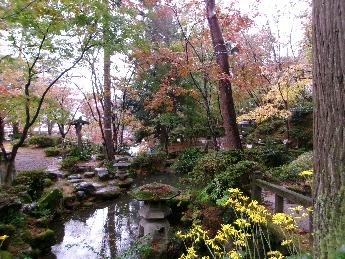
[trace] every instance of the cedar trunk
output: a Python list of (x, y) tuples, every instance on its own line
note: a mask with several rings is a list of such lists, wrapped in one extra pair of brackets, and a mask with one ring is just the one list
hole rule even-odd
[(336, 251), (345, 244), (345, 128), (345, 47), (345, 0), (313, 0), (313, 76), (314, 86), (313, 90), (314, 106), (314, 178), (313, 182), (314, 216), (313, 224), (314, 232), (314, 258), (337, 258)]
[(232, 89), (230, 79), (230, 73), (227, 49), (226, 48), (219, 23), (216, 13), (215, 0), (206, 0), (206, 6), (207, 18), (210, 30), (213, 45), (216, 57), (217, 63), (220, 69), (219, 82), (220, 104), (221, 111), (223, 119), (223, 125), (225, 132), (225, 141), (224, 145), (225, 149), (241, 149), (241, 142), (238, 129), (236, 120), (236, 116), (232, 94)]

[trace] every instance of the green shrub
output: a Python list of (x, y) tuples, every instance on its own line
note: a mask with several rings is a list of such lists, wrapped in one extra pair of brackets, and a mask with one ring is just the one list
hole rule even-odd
[(30, 197), (34, 200), (38, 199), (42, 194), (44, 189), (45, 182), (45, 178), (49, 177), (48, 176), (43, 170), (31, 170), (27, 171), (21, 171), (17, 176), (13, 183), (13, 185), (19, 187), (24, 191), (26, 190)]
[(91, 145), (85, 145), (81, 148), (80, 148), (77, 146), (75, 146), (71, 147), (67, 153), (67, 156), (73, 157), (77, 157), (80, 159), (78, 160), (86, 161), (90, 160), (93, 153), (94, 155), (95, 151), (95, 148)]
[(286, 150), (284, 145), (280, 144), (274, 144), (272, 145), (267, 145), (262, 147), (260, 153), (260, 161), (265, 165), (269, 167), (275, 167), (280, 166), (291, 161), (291, 157), (289, 153)]
[(61, 162), (60, 168), (63, 170), (70, 172), (76, 172), (78, 170), (77, 165), (77, 163), (81, 160), (79, 159), (81, 158), (72, 156), (68, 156), (64, 158), (63, 159)]
[(133, 169), (142, 170), (149, 173), (152, 172), (156, 171), (165, 164), (164, 163), (167, 157), (165, 152), (156, 152), (152, 154), (143, 153), (139, 154), (134, 160), (132, 164)]
[(227, 167), (238, 162), (244, 158), (243, 151), (233, 150), (231, 151), (226, 151), (212, 152), (207, 154), (202, 157), (197, 161), (193, 171), (188, 174), (190, 181), (197, 184), (204, 185), (212, 179), (214, 175), (224, 171)]
[(232, 187), (239, 186), (243, 189), (249, 190), (248, 186), (249, 184), (250, 174), (256, 171), (261, 169), (259, 164), (253, 161), (244, 160), (232, 165), (228, 166), (225, 171), (215, 175), (214, 179), (205, 187), (205, 191), (213, 201), (216, 201), (224, 196), (228, 189)]
[(63, 149), (61, 147), (55, 146), (56, 147), (51, 147), (45, 148), (44, 153), (45, 151), (46, 156), (51, 157), (61, 156), (63, 153)]
[(300, 176), (298, 176), (299, 173), (305, 170), (311, 169), (312, 168), (313, 160), (313, 154), (311, 150), (310, 152), (306, 152), (297, 157), (297, 158), (288, 164), (271, 170), (272, 175), (278, 178), (278, 179), (287, 180), (296, 180), (300, 179)]
[(177, 171), (175, 172), (185, 174), (191, 172), (196, 164), (197, 160), (202, 157), (204, 153), (201, 149), (197, 148), (190, 148), (183, 151), (179, 154), (178, 160), (174, 163), (173, 168)]
[(28, 142), (30, 145), (34, 145), (40, 148), (51, 147), (57, 146), (57, 145), (61, 143), (61, 138), (52, 136), (40, 135), (36, 135), (38, 136), (32, 136), (28, 141)]

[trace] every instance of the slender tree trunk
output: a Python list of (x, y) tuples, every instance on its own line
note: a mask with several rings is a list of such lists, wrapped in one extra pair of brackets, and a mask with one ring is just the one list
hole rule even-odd
[(13, 124), (12, 122), (13, 136), (16, 137), (17, 137), (19, 133), (19, 123), (18, 122), (14, 122)]
[(4, 120), (1, 116), (0, 118), (0, 147), (2, 154), (2, 158), (1, 156), (0, 163), (2, 159), (3, 160), (7, 160), (7, 156), (6, 151), (4, 145), (5, 134), (4, 125), (5, 127), (4, 122)]
[(47, 123), (48, 135), (52, 135), (52, 131), (54, 124), (54, 122), (50, 120), (48, 120)]
[(110, 69), (111, 63), (110, 59), (111, 55), (111, 51), (109, 49), (109, 41), (107, 36), (108, 30), (108, 25), (104, 23), (104, 36), (103, 34), (104, 42), (104, 86), (103, 90), (104, 98), (104, 117), (103, 121), (104, 129), (104, 134), (105, 146), (108, 160), (114, 160), (114, 149), (112, 135), (112, 114), (111, 91), (111, 86)]
[(344, 20), (345, 14), (345, 0), (313, 0), (313, 80), (314, 86), (313, 90), (314, 106), (314, 174), (313, 184), (314, 214), (313, 226), (314, 230), (314, 258), (341, 258), (336, 256), (336, 250), (344, 247), (345, 241), (345, 129), (345, 26)]
[(217, 62), (219, 66), (220, 70), (219, 89), (220, 95), (221, 111), (223, 118), (223, 122), (225, 133), (225, 141), (224, 145), (226, 149), (241, 149), (241, 142), (237, 125), (236, 120), (236, 116), (232, 94), (232, 91), (230, 79), (230, 74), (227, 50), (224, 41), (219, 23), (216, 14), (215, 0), (206, 0), (206, 6), (207, 18), (209, 25), (213, 45), (216, 56)]

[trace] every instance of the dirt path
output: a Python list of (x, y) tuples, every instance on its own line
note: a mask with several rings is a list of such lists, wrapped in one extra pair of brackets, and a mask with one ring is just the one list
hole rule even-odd
[(16, 157), (16, 169), (19, 171), (23, 170), (42, 169), (47, 169), (50, 167), (57, 167), (58, 165), (58, 159), (56, 158), (50, 157), (46, 157), (44, 152), (43, 149), (31, 148), (27, 147), (23, 147), (21, 148), (20, 148)]

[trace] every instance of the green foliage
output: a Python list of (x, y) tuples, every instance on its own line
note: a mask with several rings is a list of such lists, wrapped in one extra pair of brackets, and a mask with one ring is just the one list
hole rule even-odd
[(39, 135), (35, 136), (32, 136), (28, 141), (28, 142), (30, 145), (34, 145), (40, 148), (53, 147), (54, 147), (61, 143), (61, 138), (57, 137), (50, 136), (44, 135)]
[(38, 204), (38, 208), (41, 210), (49, 210), (52, 212), (59, 212), (62, 208), (63, 195), (61, 190), (57, 189), (55, 189), (47, 193), (39, 199)]
[(297, 157), (297, 158), (288, 164), (271, 170), (271, 174), (279, 179), (284, 180), (296, 180), (300, 179), (299, 173), (301, 172), (312, 168), (313, 158), (313, 154), (311, 150), (310, 152), (306, 152)]
[(186, 174), (192, 171), (198, 159), (203, 156), (204, 152), (199, 148), (188, 148), (180, 153), (178, 159), (174, 164), (173, 167), (176, 171), (178, 173)]
[(45, 180), (48, 176), (44, 171), (40, 170), (30, 170), (28, 171), (24, 171), (20, 172), (16, 178), (13, 183), (13, 185), (21, 188), (27, 191), (27, 192), (33, 200), (40, 198), (43, 192), (45, 184)]
[(132, 164), (133, 169), (142, 170), (149, 173), (153, 173), (157, 171), (164, 163), (164, 161), (167, 157), (166, 153), (157, 151), (158, 152), (152, 153), (154, 154), (141, 153), (136, 157), (135, 158)]
[(129, 248), (116, 257), (116, 259), (128, 259), (137, 258), (139, 255), (139, 258), (150, 258), (150, 257), (152, 250), (151, 246), (148, 244), (151, 242), (150, 237), (146, 236), (139, 238), (133, 242)]
[(268, 166), (269, 167), (275, 167), (280, 166), (290, 161), (291, 160), (291, 156), (290, 155), (286, 150), (285, 146), (281, 144), (272, 144), (270, 145), (266, 145), (261, 148), (260, 153), (260, 159), (264, 165)]
[(238, 162), (244, 158), (243, 151), (233, 150), (231, 151), (227, 151), (211, 152), (205, 155), (198, 160), (192, 172), (189, 173), (188, 176), (192, 182), (197, 184), (204, 185), (212, 179), (214, 175), (224, 171), (229, 166)]
[(49, 147), (44, 150), (45, 153), (47, 157), (52, 157), (61, 156), (63, 153), (63, 148), (56, 146), (54, 147)]
[(253, 161), (244, 160), (232, 165), (228, 166), (225, 171), (215, 175), (214, 179), (206, 186), (204, 190), (209, 197), (212, 201), (216, 201), (224, 196), (229, 188), (239, 186), (243, 187), (249, 183), (249, 178), (251, 173), (260, 169), (259, 164)]
[(67, 156), (73, 157), (77, 157), (80, 159), (78, 160), (86, 161), (90, 160), (93, 153), (94, 155), (95, 151), (95, 147), (94, 147), (91, 145), (83, 145), (82, 149), (77, 146), (74, 146), (70, 148), (71, 149), (67, 152)]
[(68, 156), (64, 158), (63, 158), (62, 162), (61, 160), (60, 168), (69, 172), (76, 172), (78, 170), (77, 165), (77, 164), (80, 160), (80, 158), (78, 157), (72, 156)]

